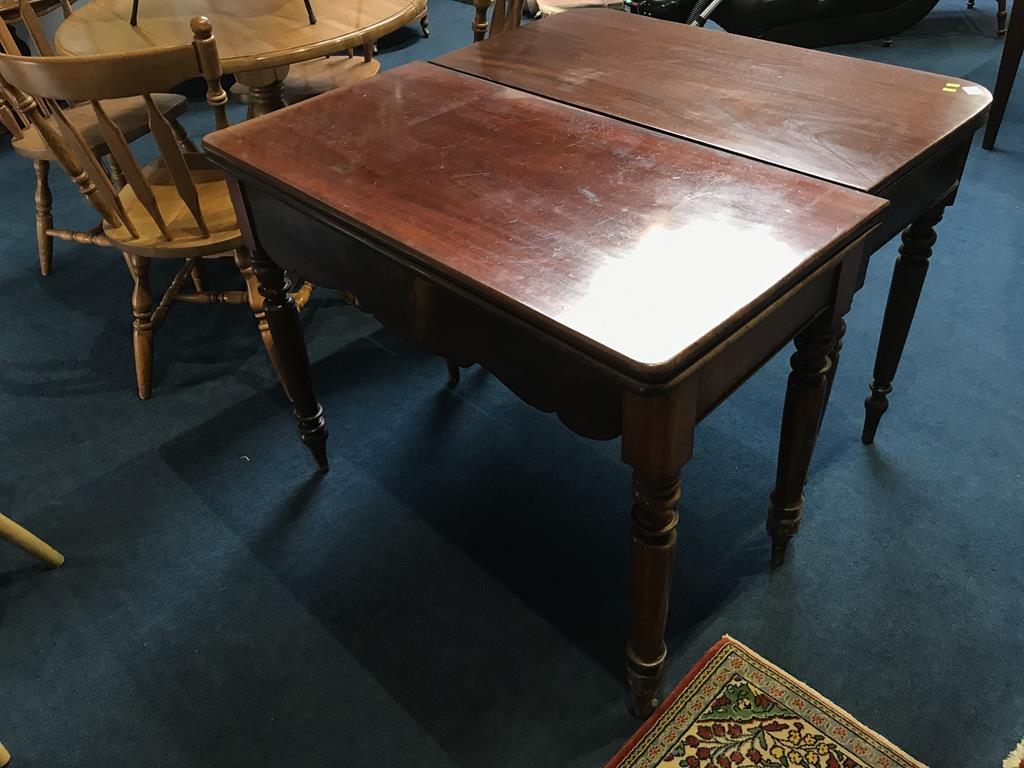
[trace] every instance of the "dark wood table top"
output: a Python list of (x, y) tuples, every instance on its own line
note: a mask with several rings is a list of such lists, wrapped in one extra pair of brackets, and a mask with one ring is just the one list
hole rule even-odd
[(435, 59), (435, 63), (480, 77), (864, 191), (879, 191), (957, 133), (968, 136), (981, 125), (991, 98), (987, 90), (965, 80), (876, 63), (602, 9), (582, 9), (559, 14)]
[(219, 162), (284, 189), (346, 227), (627, 373), (649, 381), (670, 377), (879, 220), (885, 202), (880, 199), (530, 95), (426, 63), (412, 63), (345, 91), (334, 91), (289, 109), (212, 134), (204, 143)]

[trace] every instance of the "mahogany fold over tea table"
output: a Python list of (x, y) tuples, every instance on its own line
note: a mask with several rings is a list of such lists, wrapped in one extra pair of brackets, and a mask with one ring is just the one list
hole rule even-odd
[(638, 714), (653, 710), (666, 654), (664, 639), (682, 465), (691, 457), (694, 425), (788, 341), (797, 338), (784, 414), (777, 481), (768, 516), (777, 558), (799, 525), (803, 486), (821, 415), (836, 332), (860, 275), (864, 239), (880, 220), (884, 200), (424, 63), (413, 63), (359, 85), (208, 136), (205, 144), (215, 162), (227, 171), (265, 297), (267, 314), (304, 440), (326, 469), (326, 430), (284, 270), (295, 270), (318, 285), (340, 289), (384, 324), (460, 365), (480, 363), (529, 404), (556, 414), (572, 431), (598, 440), (622, 436), (622, 459), (633, 468), (632, 626), (628, 648), (628, 672)]
[[(449, 55), (434, 64), (409, 64), (343, 93), (329, 95), (207, 137), (209, 155), (225, 169), (265, 298), (270, 323), (303, 440), (326, 469), (326, 423), (313, 389), (299, 318), (289, 297), (285, 269), (343, 292), (386, 325), (458, 365), (481, 364), (527, 403), (555, 414), (576, 433), (596, 439), (621, 438), (623, 461), (633, 468), (631, 612), (627, 670), (637, 715), (650, 713), (656, 702), (667, 650), (664, 645), (681, 469), (692, 453), (694, 425), (789, 341), (795, 338), (768, 521), (773, 561), (781, 563), (789, 539), (798, 531), (804, 496), (801, 494), (840, 349), (842, 319), (863, 279), (867, 254), (911, 221), (900, 260), (915, 279), (894, 279), (885, 325), (904, 339), (934, 236), (932, 228), (956, 188), (973, 132), (984, 118), (988, 92), (950, 94), (944, 78), (609, 12), (570, 12)], [(889, 96), (871, 122), (851, 106), (854, 98), (836, 94), (835, 78), (866, 77), (865, 83), (850, 82), (862, 97), (881, 87), (905, 88), (900, 104), (920, 117), (896, 115)], [(893, 374), (903, 341), (882, 343)], [(629, 39), (631, 24), (646, 35), (616, 49), (613, 28)], [(651, 33), (682, 36), (660, 49), (650, 45)], [(646, 71), (635, 64), (662, 56), (667, 64)]]

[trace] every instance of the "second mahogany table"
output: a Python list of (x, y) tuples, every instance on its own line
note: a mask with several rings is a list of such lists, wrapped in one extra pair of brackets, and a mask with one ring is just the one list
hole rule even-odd
[(892, 201), (885, 221), (867, 241), (869, 255), (904, 230), (884, 315), (862, 437), (870, 444), (883, 413), (918, 303), (936, 236), (934, 228), (954, 199), (974, 133), (983, 123), (992, 98), (987, 90), (968, 81), (598, 8), (563, 13), (438, 58), (435, 63), (469, 74), (876, 195)]
[(694, 425), (791, 339), (797, 339), (783, 416), (778, 469), (767, 521), (777, 561), (800, 523), (803, 487), (823, 408), (836, 332), (856, 287), (865, 242), (887, 204), (878, 198), (425, 63), (413, 63), (356, 86), (207, 136), (204, 142), (214, 162), (225, 169), (265, 300), (265, 308), (304, 441), (326, 469), (326, 425), (316, 397), (299, 321), (283, 270), (294, 270), (318, 285), (345, 290), (363, 311), (458, 365), (481, 364), (527, 403), (556, 415), (577, 434), (596, 439), (621, 438), (622, 460), (633, 468), (631, 619), (626, 665), (638, 715), (653, 711), (667, 656), (664, 640), (676, 531), (681, 469), (692, 453)]

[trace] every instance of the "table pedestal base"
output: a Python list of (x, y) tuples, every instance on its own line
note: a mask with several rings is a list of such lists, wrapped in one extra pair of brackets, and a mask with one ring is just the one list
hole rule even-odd
[(285, 107), (286, 103), (284, 96), (284, 81), (289, 71), (289, 66), (283, 66), (270, 69), (236, 73), (236, 80), (249, 89), (250, 98), (247, 115), (247, 119), (263, 115)]
[[(294, 104), (332, 90), (350, 87), (379, 73), (381, 63), (372, 57), (372, 47), (368, 45), (361, 57), (339, 55), (317, 59), (290, 66), (286, 77), (281, 84), (280, 105)], [(251, 81), (263, 82), (263, 96), (265, 104), (257, 114), (265, 114), (278, 98), (275, 81), (268, 82), (261, 72), (253, 73), (239, 73), (236, 84), (231, 88), (231, 97), (243, 104), (254, 105), (254, 88), (250, 85)]]
[(343, 56), (333, 56), (312, 61), (293, 66), (284, 85), (284, 93), (287, 103), (293, 104), (335, 89), (348, 88), (363, 80), (373, 77), (380, 71), (380, 61), (371, 58)]

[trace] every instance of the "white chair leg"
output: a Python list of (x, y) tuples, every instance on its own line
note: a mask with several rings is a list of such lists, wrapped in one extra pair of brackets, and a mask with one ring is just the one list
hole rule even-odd
[[(0, 513), (0, 539), (5, 539), (29, 554), (35, 557), (51, 567), (57, 568), (64, 563), (64, 556), (59, 552), (27, 530)], [(0, 768), (10, 759), (8, 755), (0, 745)]]

